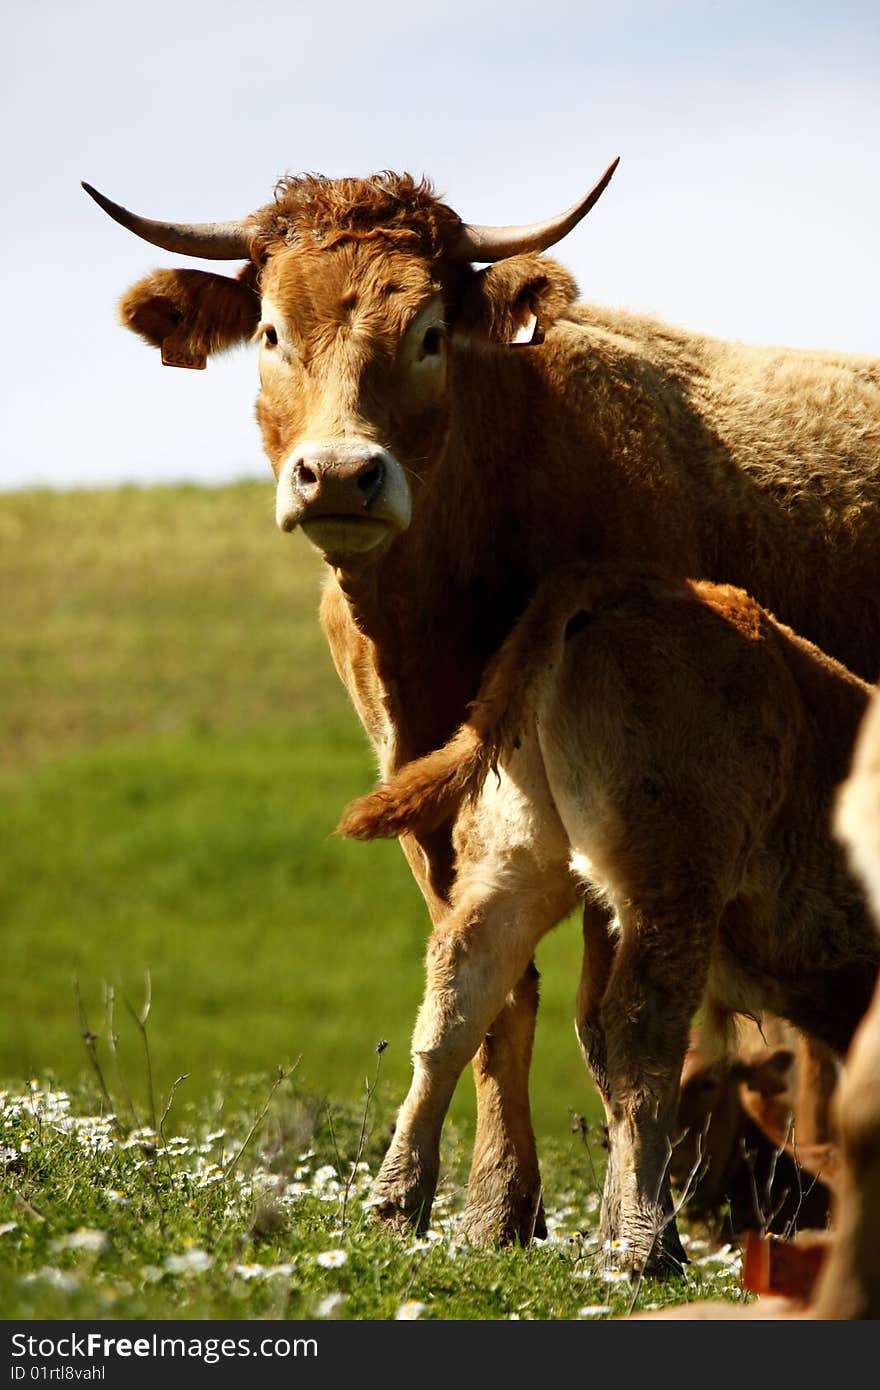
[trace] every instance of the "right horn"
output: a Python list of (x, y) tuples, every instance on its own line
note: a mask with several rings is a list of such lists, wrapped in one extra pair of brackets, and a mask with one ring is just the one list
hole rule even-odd
[(230, 222), (199, 224), (183, 224), (155, 221), (136, 214), (109, 199), (83, 180), (82, 187), (111, 218), (149, 243), (172, 252), (206, 259), (227, 260), (250, 258), (253, 233), (244, 223)]
[(592, 208), (607, 186), (619, 162), (618, 156), (589, 193), (567, 211), (552, 219), (531, 225), (498, 227), (465, 224), (450, 251), (451, 259), (458, 261), (493, 262), (527, 252), (539, 252), (545, 250), (563, 238)]

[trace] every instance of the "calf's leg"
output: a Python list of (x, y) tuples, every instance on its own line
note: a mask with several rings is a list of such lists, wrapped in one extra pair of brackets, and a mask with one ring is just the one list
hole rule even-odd
[(599, 1013), (605, 1042), (606, 1108), (609, 1124), (609, 1155), (600, 1226), (603, 1249), (613, 1242), (614, 1261), (626, 1270), (657, 1275), (680, 1273), (686, 1259), (675, 1225), (669, 1170), (671, 1136), (676, 1122), (679, 1082), (692, 1017), (701, 999), (707, 975), (712, 918), (694, 912), (692, 903), (683, 903), (677, 908), (668, 904), (623, 908), (619, 914), (621, 937)]
[(472, 1061), (477, 1097), (477, 1126), (462, 1233), (474, 1244), (527, 1242), (534, 1236), (546, 1236), (537, 1151), (531, 1120), (528, 1085), (538, 1003), (538, 971), (531, 961), (482, 1041)]
[[(546, 1235), (536, 1145), (530, 1117), (528, 1082), (538, 1002), (538, 974), (532, 962), (491, 1026), (472, 1061), (476, 1095), (476, 1120), (474, 1149), (463, 1230), (473, 1243), (527, 1241), (533, 1235)], [(436, 874), (431, 874), (423, 847), (410, 836), (404, 836), (401, 845), (426, 901), (434, 927), (442, 923), (450, 909), (449, 901), (438, 894), (436, 880), (445, 885), (442, 862)]]
[[(447, 919), (434, 930), (428, 944), (426, 988), (412, 1041), (413, 1075), (410, 1089), (397, 1118), (393, 1139), (374, 1183), (372, 1202), (379, 1218), (396, 1229), (427, 1229), (439, 1170), (439, 1150), (442, 1125), (460, 1073), (482, 1045), (494, 1022), (510, 1006), (509, 996), (514, 992), (511, 1014), (501, 1020), (502, 1042), (499, 1067), (490, 1065), (486, 1083), (497, 1088), (498, 1120), (516, 1116), (516, 1135), (504, 1140), (500, 1151), (518, 1162), (529, 1159), (530, 1140), (521, 1148), (524, 1131), (522, 1108), (531, 1035), (528, 1019), (529, 1002), (522, 982), (538, 941), (571, 907), (571, 886), (566, 884), (563, 891), (524, 891), (514, 884), (464, 892)], [(492, 1220), (478, 1217), (479, 1205), (471, 1213), (472, 1228), (485, 1239)], [(505, 1089), (512, 1072), (518, 1076), (517, 1103), (509, 1104)], [(491, 1142), (475, 1158), (477, 1180), (495, 1146)], [(536, 1159), (533, 1173), (527, 1172), (526, 1193), (537, 1190)], [(519, 1221), (525, 1224), (525, 1207), (520, 1203)], [(510, 1194), (510, 1176), (500, 1186)], [(516, 1194), (518, 1179), (511, 1184)]]

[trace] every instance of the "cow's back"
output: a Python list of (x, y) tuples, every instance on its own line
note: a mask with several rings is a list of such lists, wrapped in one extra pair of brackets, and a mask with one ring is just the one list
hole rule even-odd
[(542, 468), (580, 472), (584, 489), (595, 487), (594, 470), (602, 477), (594, 535), (595, 558), (649, 558), (671, 574), (688, 574), (741, 586), (773, 614), (872, 681), (880, 669), (880, 359), (825, 352), (745, 346), (690, 334), (643, 317), (578, 305), (548, 333), (544, 358), (534, 362), (568, 421), (551, 432), (555, 444), (565, 435), (556, 463), (542, 456)]

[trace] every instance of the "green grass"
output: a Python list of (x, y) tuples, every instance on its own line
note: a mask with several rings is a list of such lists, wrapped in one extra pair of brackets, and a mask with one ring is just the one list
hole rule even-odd
[[(358, 1095), (377, 1039), (389, 1041), (387, 1072), (402, 1096), (409, 1076), (408, 1039), (421, 995), (427, 916), (397, 844), (358, 845), (333, 836), (338, 810), (373, 776), (362, 738), (352, 718), (279, 730), (210, 732), (109, 744), (38, 767), (4, 789), (0, 910), (4, 924), (4, 967), (0, 980), (0, 1075), (23, 1079), (49, 1068), (70, 1086), (82, 1069), (83, 1053), (72, 982), (78, 980), (90, 1027), (104, 1030), (103, 987), (113, 987), (119, 1009), (140, 1001), (147, 970), (162, 1022), (154, 1037), (155, 1065), (165, 1084), (185, 1070), (195, 1091), (205, 1090), (216, 1070), (252, 1072), (300, 1058), (304, 1082), (348, 1099)], [(571, 1109), (590, 1107), (592, 1097), (569, 1024), (580, 947), (573, 923), (551, 944), (574, 959), (545, 970), (545, 1004), (536, 1062), (535, 1105), (540, 1128), (560, 1133)], [(470, 1080), (460, 1087), (455, 1113), (471, 1113)]]
[(720, 1252), (691, 1265), (685, 1284), (610, 1282), (595, 1268), (597, 1194), (582, 1143), (571, 1136), (549, 1148), (546, 1170), (556, 1198), (548, 1207), (549, 1239), (524, 1250), (476, 1250), (459, 1243), (456, 1232), (468, 1151), (453, 1126), (445, 1137), (445, 1170), (427, 1239), (402, 1239), (375, 1226), (365, 1203), (387, 1130), (387, 1102), (374, 1093), (370, 1105), (328, 1108), (299, 1088), (296, 1075), (267, 1090), (268, 1082), (223, 1082), (200, 1110), (184, 1103), (177, 1123), (183, 1134), (170, 1140), (133, 1124), (120, 1097), (118, 1123), (99, 1117), (97, 1097), (82, 1091), (70, 1098), (35, 1084), (20, 1094), (0, 1095), (0, 1163), (7, 1176), (0, 1184), (0, 1308), (16, 1319), (393, 1319), (401, 1317), (478, 1320), (607, 1318), (694, 1298), (719, 1297), (740, 1302), (736, 1262)]
[(115, 739), (187, 734), (206, 730), (284, 728), (320, 715), (346, 715), (349, 703), (335, 675), (316, 617), (322, 566), (302, 537), (284, 538), (274, 528), (272, 486), (250, 483), (215, 489), (188, 487), (9, 494), (0, 498), (0, 588), (5, 600), (0, 634), (0, 767), (22, 769)]

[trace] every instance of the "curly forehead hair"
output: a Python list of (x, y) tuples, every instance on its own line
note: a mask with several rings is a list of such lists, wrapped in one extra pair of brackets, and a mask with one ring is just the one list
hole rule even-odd
[(345, 240), (381, 236), (397, 242), (435, 262), (461, 227), (461, 220), (453, 210), (439, 200), (428, 180), (415, 181), (411, 175), (382, 171), (367, 179), (344, 178), (335, 180), (315, 173), (281, 178), (275, 188), (275, 201), (256, 212), (252, 219), (258, 226), (255, 249), (265, 255), (280, 242), (291, 244), (308, 241), (326, 246)]

